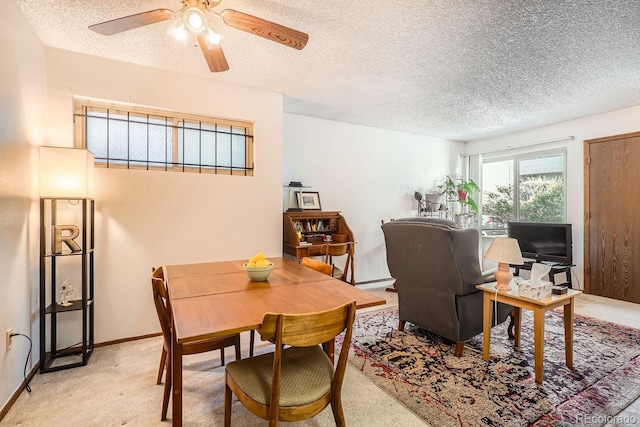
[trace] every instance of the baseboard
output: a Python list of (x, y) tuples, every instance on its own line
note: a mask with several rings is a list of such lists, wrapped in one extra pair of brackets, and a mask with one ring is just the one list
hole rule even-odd
[(371, 284), (376, 283), (392, 281), (394, 280), (393, 278), (389, 277), (390, 278), (385, 278), (370, 280), (366, 281), (356, 282), (356, 286), (359, 285)]
[(20, 385), (16, 390), (11, 396), (7, 403), (4, 405), (0, 411), (0, 423), (6, 415), (20, 395), (26, 388), (27, 383), (30, 381), (37, 372), (39, 368), (39, 360), (31, 370), (28, 374), (26, 379), (24, 379)]
[(161, 336), (163, 334), (160, 332), (157, 333), (144, 335), (126, 338), (109, 341), (101, 343), (96, 343), (94, 346), (95, 348), (118, 344), (150, 338)]

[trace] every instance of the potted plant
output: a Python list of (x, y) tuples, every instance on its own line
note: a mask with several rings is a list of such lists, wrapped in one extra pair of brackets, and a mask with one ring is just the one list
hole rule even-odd
[(430, 212), (434, 212), (439, 210), (444, 200), (444, 192), (435, 192), (425, 193), (423, 198), (423, 194), (415, 190), (414, 197), (418, 203), (418, 215), (421, 216), (425, 213)]
[(444, 193), (440, 192), (435, 192), (425, 193), (425, 200), (429, 207), (430, 211), (436, 211), (440, 209), (441, 205), (444, 201), (445, 197)]
[(478, 211), (478, 205), (471, 195), (471, 194), (481, 191), (480, 187), (471, 179), (467, 180), (454, 178), (447, 176), (445, 182), (437, 187), (446, 194), (448, 200), (455, 200), (459, 201), (461, 205), (461, 209), (460, 213), (456, 215), (461, 220), (457, 221), (463, 225), (468, 225), (470, 218), (476, 215)]
[(462, 180), (457, 186), (457, 191), (460, 203), (467, 206), (470, 211), (475, 215), (478, 211), (478, 207), (476, 202), (470, 195), (470, 194), (481, 191), (480, 187), (472, 180), (470, 179), (466, 181)]

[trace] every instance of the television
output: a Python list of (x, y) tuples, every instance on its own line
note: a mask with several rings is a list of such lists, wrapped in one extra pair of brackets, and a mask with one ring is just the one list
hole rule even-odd
[(525, 261), (546, 262), (568, 265), (572, 265), (572, 224), (542, 223), (512, 222), (508, 222), (507, 226), (508, 230), (508, 237), (517, 239), (523, 256)]

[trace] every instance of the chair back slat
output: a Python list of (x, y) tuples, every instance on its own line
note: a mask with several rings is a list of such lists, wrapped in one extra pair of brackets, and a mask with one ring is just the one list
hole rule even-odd
[(315, 260), (311, 258), (307, 257), (303, 257), (301, 264), (306, 267), (313, 269), (320, 272), (331, 276), (333, 273), (333, 265), (328, 264), (324, 262)]
[(332, 256), (341, 256), (347, 253), (349, 248), (349, 242), (344, 243), (330, 243), (321, 245), (321, 253), (327, 257)]
[(164, 278), (162, 267), (157, 267), (152, 273), (152, 287), (155, 307), (158, 316), (166, 346), (170, 349), (171, 339), (171, 332), (170, 319), (168, 294)]
[(282, 314), (268, 313), (264, 315), (262, 325), (259, 331), (263, 340), (267, 340), (272, 342), (276, 342), (277, 322), (279, 316), (282, 320), (282, 332), (281, 341), (283, 345), (302, 347), (317, 345), (329, 341), (348, 327), (348, 316), (352, 303), (348, 303), (341, 306), (326, 311), (304, 314)]

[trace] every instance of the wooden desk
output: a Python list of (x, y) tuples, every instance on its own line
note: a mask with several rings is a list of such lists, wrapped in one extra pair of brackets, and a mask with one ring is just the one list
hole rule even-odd
[[(351, 270), (350, 277), (350, 283), (355, 286), (354, 269), (355, 237), (344, 217), (337, 211), (305, 211), (301, 212), (283, 212), (283, 254), (291, 255), (299, 263), (303, 257), (318, 256), (324, 255), (323, 245), (352, 242), (349, 248), (346, 262)], [(338, 234), (348, 237), (346, 241), (336, 242), (338, 241), (328, 242), (323, 241), (323, 236), (333, 236)], [(311, 242), (308, 244), (301, 244), (301, 240)], [(300, 236), (296, 230), (300, 229)]]
[[(283, 253), (288, 254), (295, 257), (298, 262), (305, 256), (321, 255), (320, 247), (323, 243), (321, 236), (339, 234), (346, 235), (350, 241), (355, 243), (355, 238), (353, 233), (343, 216), (337, 211), (305, 211), (301, 212), (283, 212)], [(313, 242), (309, 245), (300, 245), (301, 240), (296, 230), (296, 224), (298, 225), (302, 236), (302, 240)]]
[(264, 282), (251, 282), (242, 268), (243, 261), (234, 261), (165, 266), (174, 328), (171, 351), (172, 387), (172, 424), (180, 427), (182, 420), (182, 344), (203, 339), (221, 337), (259, 328), (264, 314), (269, 312), (299, 313), (326, 310), (355, 299), (357, 308), (361, 308), (384, 304), (385, 300), (341, 281), (283, 258), (269, 258), (275, 265), (268, 280)]
[(497, 301), (514, 306), (515, 332), (514, 347), (520, 347), (521, 319), (522, 309), (532, 310), (534, 314), (534, 359), (535, 381), (541, 385), (544, 375), (543, 364), (544, 342), (544, 320), (545, 312), (563, 306), (564, 313), (565, 341), (565, 362), (568, 368), (573, 368), (573, 332), (574, 298), (583, 292), (575, 290), (568, 289), (567, 294), (561, 295), (552, 295), (541, 300), (537, 300), (518, 296), (518, 286), (512, 283), (509, 291), (496, 291), (495, 282), (478, 285), (475, 287), (483, 291), (483, 360), (489, 360), (490, 354), (490, 341), (493, 305), (492, 301)]

